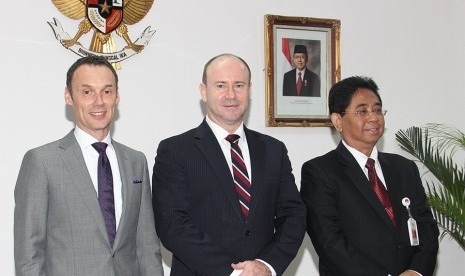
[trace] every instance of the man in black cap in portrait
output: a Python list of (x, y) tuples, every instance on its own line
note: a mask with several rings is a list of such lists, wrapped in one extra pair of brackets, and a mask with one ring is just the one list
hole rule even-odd
[(318, 75), (306, 68), (306, 65), (308, 60), (307, 49), (305, 45), (295, 45), (294, 49), (293, 58), (293, 62), (296, 68), (284, 74), (283, 89), (283, 96), (297, 96), (316, 97), (320, 97), (320, 81)]

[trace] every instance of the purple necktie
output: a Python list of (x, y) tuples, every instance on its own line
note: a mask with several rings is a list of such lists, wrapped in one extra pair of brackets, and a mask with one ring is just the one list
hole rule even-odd
[(106, 153), (107, 144), (102, 142), (97, 142), (92, 144), (95, 150), (99, 153), (98, 164), (98, 199), (100, 206), (107, 230), (110, 243), (112, 247), (115, 238), (116, 232), (116, 227), (115, 210), (114, 203), (113, 182), (113, 178), (110, 163)]
[(245, 163), (243, 159), (242, 153), (238, 143), (240, 136), (235, 134), (230, 134), (225, 138), (231, 145), (231, 154), (233, 174), (234, 184), (236, 192), (238, 196), (241, 209), (243, 214), (247, 218), (249, 214), (249, 209), (251, 198), (250, 192), (251, 184)]

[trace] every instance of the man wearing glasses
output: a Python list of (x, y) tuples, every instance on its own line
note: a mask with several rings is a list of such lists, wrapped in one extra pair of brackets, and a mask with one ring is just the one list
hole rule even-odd
[(335, 150), (306, 162), (302, 168), (301, 196), (307, 207), (307, 231), (319, 256), (319, 270), (321, 276), (340, 275), (368, 276), (385, 275), (420, 275), (424, 276), (433, 275), (438, 248), (438, 228), (429, 208), (418, 170), (414, 162), (398, 155), (379, 152), (376, 146), (384, 131), (386, 111), (382, 109), (382, 103), (376, 83), (371, 78), (361, 77), (350, 77), (335, 84), (330, 90), (328, 103), (332, 123), (341, 136), (342, 140)]

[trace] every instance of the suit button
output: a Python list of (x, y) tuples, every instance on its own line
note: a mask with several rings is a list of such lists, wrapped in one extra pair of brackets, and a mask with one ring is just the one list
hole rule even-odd
[(250, 230), (248, 230), (245, 232), (245, 236), (250, 236), (251, 233)]

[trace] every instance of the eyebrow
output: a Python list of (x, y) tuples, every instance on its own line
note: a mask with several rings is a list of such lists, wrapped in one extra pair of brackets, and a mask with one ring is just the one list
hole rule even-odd
[[(355, 109), (363, 107), (367, 107), (369, 105), (365, 103), (363, 103), (358, 105), (355, 107)], [(376, 101), (375, 106), (382, 106), (381, 103), (377, 102)]]
[[(82, 84), (81, 87), (88, 88), (92, 88), (93, 86), (89, 84)], [(103, 89), (107, 88), (111, 88), (115, 86), (112, 84), (108, 84), (104, 86), (103, 85)]]
[[(233, 84), (247, 84), (247, 81), (234, 81)], [(224, 84), (229, 82), (227, 81), (219, 81), (215, 82), (215, 84)]]

